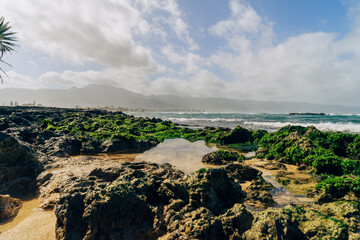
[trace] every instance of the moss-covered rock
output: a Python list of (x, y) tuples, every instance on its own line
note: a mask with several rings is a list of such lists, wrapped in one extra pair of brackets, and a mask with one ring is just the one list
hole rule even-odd
[(212, 152), (207, 154), (202, 157), (202, 162), (207, 164), (216, 165), (224, 165), (233, 162), (237, 161), (241, 161), (245, 159), (246, 158), (242, 155), (239, 155), (238, 153), (231, 151), (221, 150), (217, 150), (219, 151)]
[(236, 203), (241, 203), (244, 199), (246, 195), (242, 190), (240, 185), (235, 182), (227, 173), (224, 169), (209, 169), (205, 172), (199, 172), (193, 175), (188, 176), (183, 180), (183, 184), (187, 187), (189, 194), (190, 199), (190, 203), (192, 207), (197, 208), (201, 206), (205, 207), (209, 209), (216, 215), (218, 215), (230, 208)]

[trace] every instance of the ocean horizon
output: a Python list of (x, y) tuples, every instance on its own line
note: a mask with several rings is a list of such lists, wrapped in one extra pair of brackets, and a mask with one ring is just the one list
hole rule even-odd
[(224, 127), (233, 128), (239, 125), (242, 127), (249, 129), (263, 129), (272, 132), (288, 125), (293, 125), (306, 127), (309, 126), (313, 126), (322, 131), (336, 131), (352, 133), (360, 133), (360, 114), (356, 113), (352, 114), (339, 114), (331, 113), (323, 115), (291, 115), (283, 113), (234, 113), (230, 112), (224, 113), (202, 112), (133, 112), (132, 115), (139, 117), (153, 117), (171, 121), (183, 125), (188, 125), (194, 127), (203, 127), (207, 126), (214, 127)]

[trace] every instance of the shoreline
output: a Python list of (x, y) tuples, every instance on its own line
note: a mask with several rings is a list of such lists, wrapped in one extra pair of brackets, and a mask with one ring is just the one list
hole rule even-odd
[[(136, 186), (129, 182), (133, 178), (140, 182), (144, 181), (144, 185), (156, 192), (161, 191), (163, 185), (146, 185), (154, 176), (171, 185), (170, 189), (176, 189), (184, 185), (183, 191), (179, 189), (172, 193), (166, 190), (155, 203), (165, 204), (156, 207), (159, 211), (156, 216), (164, 216), (169, 213), (160, 209), (171, 209), (169, 204), (173, 201), (183, 202), (173, 214), (184, 213), (178, 216), (186, 222), (194, 220), (182, 218), (191, 215), (193, 211), (200, 211), (199, 205), (216, 215), (211, 218), (226, 219), (224, 214), (239, 204), (243, 204), (251, 198), (273, 204), (270, 187), (262, 177), (258, 178), (254, 171), (246, 167), (247, 164), (262, 168), (269, 168), (281, 184), (295, 191), (306, 193), (318, 201), (317, 205), (301, 204), (302, 211), (299, 220), (307, 222), (309, 218), (302, 218), (312, 209), (323, 212), (322, 208), (340, 201), (353, 207), (352, 202), (359, 197), (356, 187), (343, 185), (349, 189), (340, 196), (337, 190), (330, 190), (326, 187), (342, 178), (355, 179), (349, 183), (356, 185), (360, 169), (349, 169), (346, 164), (356, 164), (356, 159), (360, 151), (356, 146), (360, 135), (331, 132), (322, 132), (313, 127), (287, 126), (275, 132), (268, 132), (261, 130), (248, 130), (239, 126), (234, 128), (207, 128), (199, 129), (181, 128), (176, 124), (156, 118), (138, 118), (120, 113), (112, 113), (104, 111), (78, 111), (63, 109), (50, 109), (39, 111), (19, 111), (9, 115), (0, 114), (0, 148), (9, 149), (19, 149), (17, 154), (23, 155), (27, 161), (17, 163), (22, 168), (31, 161), (29, 170), (39, 174), (34, 181), (40, 188), (41, 197), (46, 200), (42, 207), (48, 209), (55, 208), (58, 219), (71, 207), (72, 197), (65, 194), (51, 195), (55, 193), (72, 192), (75, 196), (81, 192), (87, 195), (95, 193), (110, 199), (114, 197), (125, 200), (115, 192), (109, 191), (109, 187), (121, 188), (117, 181)], [(226, 146), (229, 150), (240, 151), (256, 147), (257, 151), (251, 158), (267, 159), (267, 162), (251, 162), (250, 158), (242, 162), (229, 163), (217, 169), (201, 168), (188, 177), (169, 164), (158, 163), (130, 162), (120, 163), (116, 160), (111, 160), (111, 153), (132, 149), (153, 151), (176, 138), (186, 139), (191, 144), (196, 144), (200, 140), (221, 147)], [(228, 205), (223, 205), (228, 201), (222, 198), (221, 188), (218, 188), (214, 179), (225, 184), (237, 197)], [(264, 211), (254, 212), (243, 209), (249, 217), (268, 213), (279, 214), (286, 209), (271, 207)], [(176, 152), (195, 153), (176, 142), (175, 150), (167, 149), (175, 154), (169, 159), (175, 159)], [(60, 239), (67, 234), (68, 228), (59, 221), (57, 234)], [(70, 158), (73, 155), (89, 155), (101, 152), (104, 156), (100, 159), (89, 157)], [(199, 191), (213, 199), (217, 205), (208, 205), (206, 198), (196, 197)], [(242, 233), (244, 237), (257, 230), (254, 222)], [(329, 148), (333, 142), (335, 138), (345, 143)], [(340, 221), (352, 221), (343, 216), (333, 215)], [(357, 224), (351, 227), (348, 234), (356, 234)], [(311, 176), (320, 176), (317, 182), (312, 182)], [(331, 225), (330, 229), (345, 227), (342, 225)], [(6, 155), (0, 156), (6, 159), (5, 164), (12, 159)], [(144, 207), (155, 204), (151, 201), (144, 203)], [(12, 184), (0, 186), (0, 189), (6, 189)], [(158, 159), (163, 153), (149, 157)], [(173, 229), (170, 221), (166, 228)], [(104, 204), (94, 199), (94, 204)], [(134, 159), (139, 155), (133, 154), (130, 158)], [(242, 177), (251, 175), (248, 181)], [(235, 234), (236, 230), (231, 230), (228, 234)], [(199, 187), (203, 184), (211, 189)], [(188, 194), (178, 194), (186, 190)], [(180, 230), (180, 234), (189, 234)], [(24, 179), (20, 174), (17, 179)], [(242, 184), (244, 189), (238, 187)], [(159, 230), (154, 230), (157, 235)]]

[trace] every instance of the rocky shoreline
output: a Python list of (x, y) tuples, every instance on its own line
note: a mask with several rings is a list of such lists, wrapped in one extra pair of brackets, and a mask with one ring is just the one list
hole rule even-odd
[[(295, 163), (287, 147), (302, 149), (307, 155), (297, 157), (310, 160), (319, 154), (311, 149), (320, 146), (307, 141), (323, 134), (313, 129), (287, 129), (272, 135), (261, 130), (251, 131), (238, 127), (234, 129), (213, 128), (195, 129), (182, 128), (170, 122), (157, 119), (137, 118), (118, 112), (71, 109), (19, 107), (0, 107), (0, 195), (0, 220), (14, 217), (21, 206), (21, 201), (13, 198), (35, 193), (41, 200), (40, 208), (54, 212), (56, 219), (55, 233), (57, 239), (263, 239), (360, 239), (360, 208), (356, 189), (338, 191), (335, 185), (328, 192), (326, 182), (337, 177), (358, 179), (356, 173), (350, 175), (344, 167), (340, 175), (336, 176), (318, 171), (318, 165), (308, 165), (304, 162)], [(203, 168), (188, 176), (169, 164), (158, 164), (146, 162), (123, 162), (84, 156), (76, 158), (69, 157), (75, 155), (118, 152), (124, 150), (143, 151), (155, 146), (167, 138), (181, 137), (192, 141), (201, 140), (222, 145), (230, 145), (236, 152), (236, 144), (258, 144), (257, 158), (266, 159), (259, 167), (277, 170), (277, 178), (284, 185), (301, 185), (299, 178), (291, 178), (284, 164), (296, 164), (301, 174), (313, 174), (320, 182), (315, 189), (307, 193), (319, 201), (315, 204), (294, 204), (278, 208), (271, 194), (273, 186), (264, 180), (260, 171), (243, 163), (250, 160), (241, 155), (223, 150), (204, 156), (204, 162), (223, 165), (218, 168)], [(347, 147), (354, 149), (351, 144), (358, 137), (350, 135), (344, 138)], [(342, 158), (334, 155), (345, 162), (356, 159), (342, 153)], [(340, 146), (334, 148), (336, 153), (341, 150), (341, 139), (332, 139)], [(247, 207), (249, 203), (267, 210), (254, 209)], [(282, 150), (271, 148), (282, 143)], [(322, 166), (329, 167), (329, 159)], [(357, 152), (353, 150), (350, 156), (356, 156)], [(334, 135), (325, 135), (331, 140)]]

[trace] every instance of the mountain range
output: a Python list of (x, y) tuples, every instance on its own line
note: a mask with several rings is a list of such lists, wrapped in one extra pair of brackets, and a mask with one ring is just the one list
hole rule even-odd
[(40, 89), (36, 90), (11, 88), (4, 89), (0, 89), (0, 104), (5, 105), (9, 105), (11, 101), (16, 102), (20, 105), (24, 104), (33, 103), (40, 104), (45, 106), (68, 107), (73, 107), (77, 106), (86, 107), (99, 107), (110, 106), (134, 109), (142, 109), (152, 111), (182, 111), (197, 110), (209, 112), (263, 112), (278, 113), (301, 112), (349, 113), (360, 113), (360, 107), (355, 107), (335, 105), (311, 104), (313, 103), (261, 101), (249, 100), (241, 100), (222, 98), (184, 97), (169, 95), (154, 95), (148, 96), (129, 91), (121, 88), (99, 85), (90, 85), (83, 88), (78, 88), (74, 87), (67, 89)]

